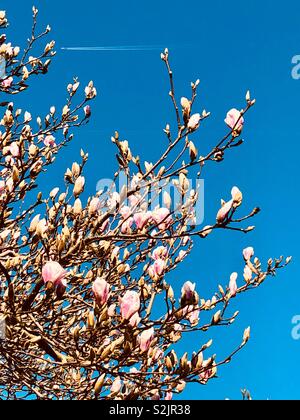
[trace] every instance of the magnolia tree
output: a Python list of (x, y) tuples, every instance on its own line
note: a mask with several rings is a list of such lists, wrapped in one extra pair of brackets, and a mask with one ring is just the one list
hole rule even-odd
[[(224, 120), (228, 128), (224, 136), (202, 157), (191, 139), (209, 114), (205, 111), (196, 114), (193, 110), (199, 81), (191, 84), (191, 93), (177, 102), (168, 50), (160, 55), (169, 75), (171, 98), (177, 122), (175, 127), (165, 126), (166, 149), (155, 163), (143, 162), (130, 149), (129, 144), (116, 133), (112, 139), (117, 148), (117, 167), (111, 188), (101, 190), (87, 200), (82, 198), (85, 184), (84, 167), (89, 157), (82, 150), (80, 163), (74, 162), (64, 175), (65, 188), (53, 188), (48, 197), (31, 191), (38, 186), (38, 179), (72, 138), (72, 129), (86, 124), (91, 116), (90, 102), (96, 97), (96, 89), (91, 81), (80, 98), (80, 84), (76, 79), (67, 86), (68, 98), (61, 112), (52, 107), (46, 116), (33, 118), (29, 112), (18, 109), (9, 100), (1, 103), (0, 159), (0, 316), (1, 328), (0, 351), (0, 391), (2, 399), (109, 399), (130, 400), (137, 399), (170, 400), (192, 382), (204, 385), (216, 376), (219, 366), (228, 363), (234, 355), (244, 347), (250, 336), (250, 328), (246, 329), (240, 341), (225, 358), (219, 359), (211, 350), (212, 340), (207, 340), (211, 328), (231, 325), (239, 314), (230, 312), (230, 302), (240, 294), (257, 287), (289, 262), (291, 258), (270, 260), (263, 266), (251, 246), (240, 253), (245, 265), (241, 280), (237, 281), (238, 274), (234, 272), (223, 286), (216, 285), (215, 295), (204, 298), (194, 283), (183, 280), (181, 294), (174, 293), (168, 274), (186, 259), (192, 248), (193, 237), (205, 238), (220, 229), (249, 233), (254, 228), (247, 223), (259, 210), (238, 214), (241, 210), (243, 198), (240, 190), (235, 186), (216, 211), (216, 219), (200, 229), (195, 218), (200, 189), (190, 187), (189, 179), (199, 180), (206, 162), (219, 163), (232, 148), (240, 145), (245, 115), (255, 102), (247, 92), (244, 110), (231, 109)], [(54, 51), (54, 40), (39, 48), (40, 44), (50, 31), (50, 26), (40, 33), (36, 31), (38, 10), (33, 8), (33, 22), (32, 33), (24, 50), (7, 42), (5, 34), (0, 37), (1, 74), (0, 87), (4, 99), (20, 93), (29, 87), (28, 81), (34, 76), (47, 73)], [(206, 332), (206, 340), (192, 354), (178, 354), (177, 345), (187, 335), (197, 331)], [(6, 13), (0, 11), (0, 25), (7, 26)], [(120, 180), (122, 185), (118, 192), (114, 187)], [(170, 184), (176, 192), (172, 198)]]

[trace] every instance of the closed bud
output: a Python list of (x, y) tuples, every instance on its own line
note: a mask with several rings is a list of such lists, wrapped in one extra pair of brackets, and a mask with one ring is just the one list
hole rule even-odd
[(167, 295), (170, 300), (173, 300), (174, 298), (174, 292), (172, 287), (170, 285), (168, 289)]
[(166, 190), (163, 194), (163, 201), (166, 208), (170, 209), (172, 204), (172, 201), (170, 195)]
[(82, 211), (82, 204), (80, 199), (78, 199), (80, 198), (76, 199), (74, 204), (73, 209), (74, 214), (79, 215)]
[(189, 187), (189, 182), (186, 176), (181, 172), (179, 176), (179, 183), (183, 193), (186, 193), (188, 191)]
[(94, 313), (91, 311), (89, 311), (87, 319), (87, 324), (89, 329), (93, 329), (95, 325), (95, 320)]
[(58, 199), (59, 203), (63, 203), (66, 197), (66, 193), (62, 193), (60, 194)]
[(166, 356), (165, 360), (165, 364), (167, 368), (168, 371), (171, 372), (173, 368), (171, 360), (169, 356)]
[(197, 357), (196, 368), (199, 369), (202, 367), (203, 361), (203, 354), (204, 353), (200, 352)]
[(38, 152), (38, 150), (39, 150), (37, 146), (33, 144), (32, 143), (29, 147), (29, 155), (32, 157), (36, 156)]
[(249, 327), (245, 329), (243, 336), (243, 344), (245, 344), (249, 341), (250, 337), (250, 327)]
[(73, 172), (71, 172), (73, 176), (77, 178), (79, 176), (80, 172), (80, 167), (78, 163), (76, 162), (75, 161), (72, 165), (72, 169), (71, 171)]
[(197, 149), (192, 141), (190, 141), (189, 144), (189, 151), (191, 162), (193, 162), (197, 157), (198, 152)]
[(176, 391), (180, 393), (181, 392), (185, 389), (186, 383), (185, 381), (181, 380), (176, 387)]
[(42, 238), (45, 237), (45, 234), (48, 228), (47, 224), (46, 219), (41, 219), (38, 223), (36, 227), (36, 234)]
[(15, 166), (13, 166), (12, 177), (12, 178), (15, 184), (19, 179), (19, 171), (17, 167)]
[(66, 104), (63, 108), (62, 112), (62, 116), (65, 117), (69, 114), (70, 110), (68, 106)]
[(94, 392), (96, 396), (100, 394), (101, 391), (104, 384), (106, 374), (105, 373), (101, 375), (100, 375), (97, 380), (94, 387)]
[(80, 176), (76, 179), (73, 191), (74, 196), (77, 197), (82, 193), (84, 188), (85, 182), (85, 178), (82, 176)]
[(59, 192), (59, 188), (57, 187), (53, 189), (52, 189), (49, 195), (51, 199), (54, 199), (58, 193)]
[(221, 320), (221, 310), (219, 310), (219, 311), (215, 313), (213, 317), (212, 322), (214, 325), (218, 324)]
[(39, 224), (40, 218), (40, 214), (37, 214), (32, 220), (29, 227), (29, 232), (35, 232), (38, 222)]

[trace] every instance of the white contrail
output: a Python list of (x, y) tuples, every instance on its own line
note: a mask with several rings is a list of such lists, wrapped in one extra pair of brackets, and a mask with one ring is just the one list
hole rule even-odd
[(86, 46), (86, 47), (82, 46), (70, 47), (61, 47), (62, 50), (75, 51), (155, 51), (159, 50), (160, 51), (164, 49), (166, 47), (159, 45), (126, 45), (122, 46), (100, 46), (90, 47)]

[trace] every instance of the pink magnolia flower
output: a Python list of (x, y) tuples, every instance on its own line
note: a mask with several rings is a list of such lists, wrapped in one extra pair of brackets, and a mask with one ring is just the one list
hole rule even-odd
[[(131, 195), (129, 198), (129, 202), (132, 208), (136, 207), (140, 201), (141, 199), (140, 195), (138, 194), (134, 194), (136, 195)], [(136, 188), (139, 184), (139, 178), (138, 180), (136, 176), (133, 176), (131, 183), (132, 188)]]
[(199, 375), (200, 380), (201, 380), (206, 383), (207, 383), (209, 379), (215, 376), (216, 372), (216, 368), (215, 366), (207, 369)]
[(191, 116), (188, 122), (188, 128), (193, 131), (197, 129), (199, 126), (201, 118), (201, 115), (198, 113), (196, 113)]
[(243, 198), (242, 192), (240, 191), (238, 187), (236, 187), (236, 186), (232, 188), (231, 192), (233, 203), (233, 207), (235, 207), (235, 208), (241, 205)]
[(234, 200), (236, 199), (242, 194), (238, 187), (234, 186), (231, 191), (232, 199)]
[(227, 113), (227, 115), (225, 121), (226, 124), (233, 130), (233, 129), (238, 132), (241, 132), (243, 128), (244, 123), (244, 119), (241, 115), (241, 112), (234, 108)]
[(253, 256), (254, 255), (254, 251), (253, 247), (249, 247), (243, 250), (243, 254), (245, 261), (249, 261)]
[(54, 261), (49, 261), (43, 266), (42, 271), (42, 276), (45, 284), (49, 282), (53, 283), (55, 286), (61, 283), (67, 275), (67, 271), (63, 269), (63, 268), (58, 262)]
[(238, 288), (237, 285), (237, 279), (238, 275), (235, 271), (234, 273), (232, 273), (230, 277), (229, 288), (230, 294), (232, 297), (236, 296)]
[(194, 296), (195, 288), (196, 284), (189, 281), (187, 281), (183, 286), (181, 290), (182, 298), (184, 298), (187, 300), (191, 300)]
[(151, 218), (152, 218), (152, 213), (148, 211), (149, 212), (141, 212), (135, 213), (133, 217), (134, 219), (134, 221), (138, 229), (143, 229)]
[(133, 314), (129, 320), (129, 324), (134, 328), (135, 327), (137, 327), (141, 320), (141, 318), (138, 313), (137, 311), (134, 315)]
[(109, 297), (110, 286), (106, 281), (105, 279), (101, 278), (97, 278), (94, 282), (92, 286), (92, 289), (96, 300), (99, 306), (100, 306), (104, 305), (107, 301)]
[(120, 377), (116, 377), (110, 389), (111, 393), (119, 393), (120, 390), (122, 386), (122, 383)]
[(166, 392), (165, 396), (165, 400), (172, 400), (173, 398), (173, 393), (171, 392)]
[(220, 223), (224, 221), (228, 215), (231, 210), (233, 206), (233, 200), (231, 200), (227, 202), (221, 207), (222, 208), (218, 211), (217, 216), (217, 222)]
[(158, 226), (158, 227), (160, 230), (164, 230), (169, 226), (172, 221), (172, 216), (171, 218), (169, 209), (163, 207), (157, 209), (152, 212), (152, 217), (154, 221)]
[(242, 193), (241, 192), (238, 187), (234, 186), (231, 191), (232, 200), (225, 202), (222, 200), (223, 203), (221, 208), (217, 214), (217, 222), (222, 223), (226, 218), (230, 212), (232, 208), (236, 208), (241, 205), (243, 197)]
[(9, 146), (10, 154), (14, 157), (19, 157), (20, 155), (20, 150), (18, 144), (16, 142), (12, 142), (14, 143), (11, 143), (10, 148)]
[(74, 186), (73, 191), (74, 196), (76, 197), (82, 193), (84, 189), (85, 181), (85, 177), (83, 176), (78, 176), (78, 177), (75, 182)]
[(11, 87), (11, 86), (13, 82), (13, 77), (8, 77), (8, 78), (2, 81), (2, 85), (4, 88), (8, 88)]
[(145, 330), (138, 336), (138, 340), (141, 351), (144, 352), (148, 350), (154, 338), (154, 328), (149, 328), (151, 329)]
[(128, 320), (137, 312), (139, 311), (140, 307), (140, 298), (137, 292), (133, 291), (127, 291), (121, 299), (120, 297), (120, 303), (121, 315), (123, 319)]
[(252, 278), (253, 274), (251, 270), (247, 264), (244, 269), (244, 278), (246, 282), (249, 282)]
[(152, 279), (156, 279), (161, 276), (164, 272), (166, 268), (166, 264), (165, 260), (159, 259), (158, 259), (149, 267), (148, 272), (149, 274)]
[(152, 254), (152, 258), (155, 260), (162, 259), (166, 258), (168, 254), (168, 252), (167, 248), (163, 246), (160, 246), (155, 249), (154, 250)]
[(48, 147), (55, 147), (56, 145), (55, 141), (55, 137), (52, 135), (47, 135), (44, 139), (43, 141), (45, 146)]

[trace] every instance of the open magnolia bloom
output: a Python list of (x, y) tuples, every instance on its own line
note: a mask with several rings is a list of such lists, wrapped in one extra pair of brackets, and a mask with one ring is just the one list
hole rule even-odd
[[(230, 353), (220, 359), (209, 335), (212, 327), (231, 327), (239, 313), (231, 310), (231, 298), (237, 305), (239, 295), (257, 287), (290, 262), (290, 258), (270, 260), (265, 264), (254, 255), (254, 249), (250, 246), (240, 253), (243, 273), (224, 274), (209, 297), (201, 293), (202, 280), (178, 278), (176, 267), (188, 258), (192, 250), (194, 236), (203, 240), (218, 230), (231, 230), (247, 233), (255, 229), (247, 223), (259, 210), (245, 211), (241, 191), (236, 187), (232, 188), (230, 199), (221, 203), (205, 226), (198, 225), (197, 205), (201, 199), (199, 186), (192, 188), (192, 179), (198, 180), (207, 163), (218, 164), (241, 142), (239, 136), (246, 123), (246, 114), (254, 104), (248, 93), (243, 111), (230, 110), (224, 124), (225, 137), (209, 146), (202, 137), (200, 145), (196, 135), (210, 114), (197, 108), (196, 99), (199, 80), (191, 84), (191, 93), (180, 99), (176, 97), (168, 49), (161, 54), (170, 79), (170, 95), (177, 125), (165, 124), (166, 141), (161, 155), (153, 162), (145, 161), (131, 149), (128, 140), (122, 140), (117, 131), (111, 139), (117, 150), (117, 160), (111, 185), (88, 198), (89, 180), (84, 173), (89, 155), (81, 149), (79, 160), (66, 169), (59, 188), (51, 184), (46, 192), (36, 192), (42, 175), (72, 140), (74, 129), (87, 124), (92, 114), (92, 102), (98, 93), (92, 81), (83, 88), (76, 77), (67, 87), (67, 99), (60, 110), (51, 105), (46, 115), (36, 116), (17, 106), (18, 93), (28, 89), (32, 77), (46, 74), (54, 53), (55, 41), (43, 42), (51, 27), (37, 33), (37, 9), (33, 8), (33, 28), (31, 41), (24, 54), (4, 38), (0, 39), (0, 56), (6, 60), (5, 77), (0, 78), (0, 90), (9, 100), (0, 103), (0, 210), (0, 318), (4, 323), (4, 339), (0, 338), (0, 399), (69, 399), (170, 400), (192, 383), (206, 384), (217, 375), (218, 369), (229, 362), (250, 338), (250, 328), (246, 329)], [(180, 343), (185, 336), (192, 337), (193, 332), (205, 332), (202, 343), (191, 338), (192, 352), (182, 354)], [(0, 27), (7, 24), (5, 12), (0, 12)], [(120, 189), (115, 188), (119, 181)]]
[(244, 124), (244, 119), (241, 112), (234, 108), (228, 112), (226, 117), (225, 122), (231, 129), (237, 133), (239, 133), (242, 131)]

